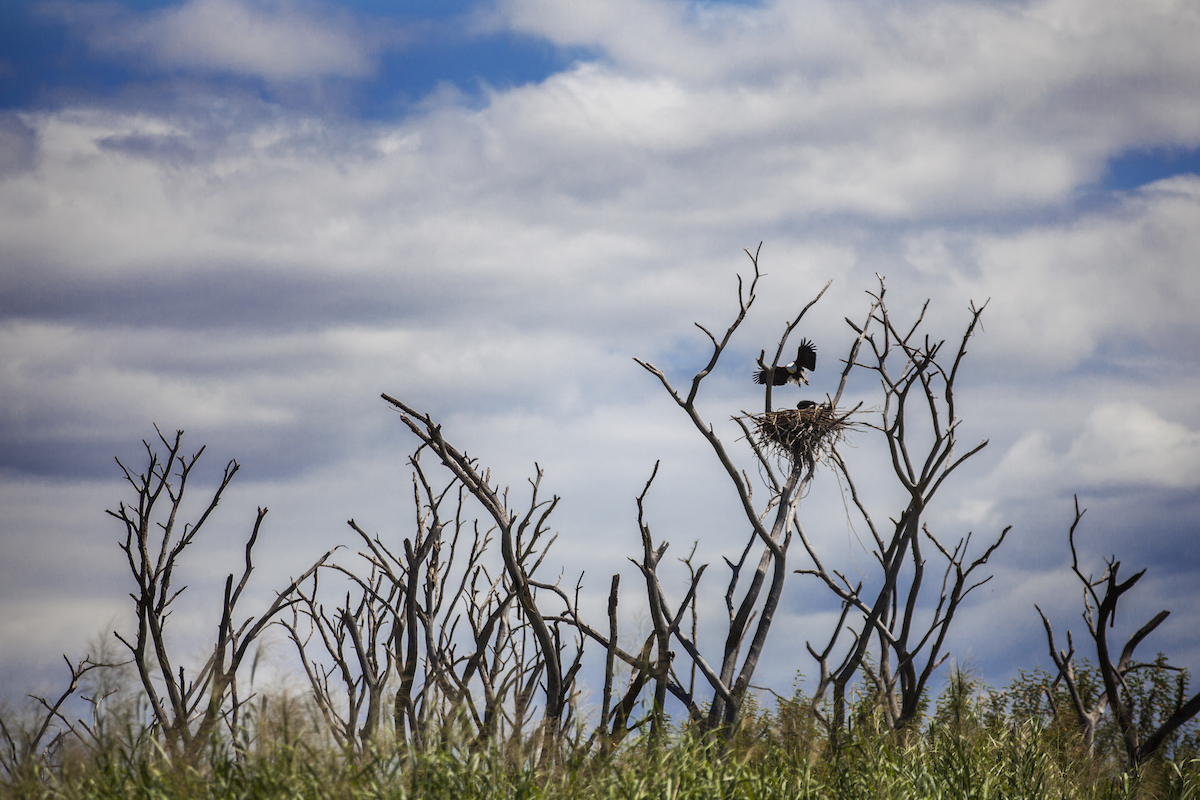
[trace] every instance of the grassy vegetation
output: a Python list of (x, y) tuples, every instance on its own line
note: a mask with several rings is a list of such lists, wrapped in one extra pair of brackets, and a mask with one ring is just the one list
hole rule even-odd
[(240, 746), (215, 740), (202, 762), (186, 767), (168, 757), (152, 738), (124, 733), (108, 735), (102, 747), (66, 742), (55, 756), (9, 776), (0, 791), (3, 798), (314, 798), (499, 798), (662, 799), (715, 798), (912, 798), (1200, 798), (1200, 759), (1192, 730), (1177, 740), (1169, 755), (1133, 773), (1123, 772), (1118, 750), (1101, 743), (1090, 756), (1067, 719), (1046, 722), (1016, 701), (1014, 690), (1029, 690), (1038, 676), (1026, 676), (1003, 693), (983, 691), (966, 676), (956, 676), (919, 729), (889, 732), (868, 702), (860, 703), (845, 741), (833, 748), (800, 695), (768, 712), (750, 711), (733, 740), (704, 739), (678, 727), (657, 741), (643, 736), (602, 757), (596, 748), (565, 747), (559, 764), (535, 766), (533, 755), (517, 743), (474, 750), (447, 737), (420, 753), (401, 746), (381, 745), (365, 756), (348, 757), (332, 746), (296, 701), (261, 701), (248, 720)]

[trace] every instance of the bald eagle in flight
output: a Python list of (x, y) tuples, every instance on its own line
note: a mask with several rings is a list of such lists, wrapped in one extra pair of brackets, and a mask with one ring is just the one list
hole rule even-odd
[(816, 348), (808, 339), (803, 339), (800, 343), (795, 361), (775, 368), (773, 374), (770, 367), (759, 370), (755, 375), (755, 383), (765, 385), (770, 379), (773, 386), (781, 386), (791, 382), (798, 386), (809, 383), (805, 370), (815, 370), (816, 360)]

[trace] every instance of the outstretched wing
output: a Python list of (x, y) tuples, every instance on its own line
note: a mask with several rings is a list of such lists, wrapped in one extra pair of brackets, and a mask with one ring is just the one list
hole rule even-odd
[(815, 370), (816, 362), (816, 349), (813, 343), (806, 339), (802, 339), (799, 347), (796, 364), (806, 370)]
[[(772, 383), (775, 386), (781, 386), (786, 384), (790, 375), (783, 366), (775, 368)], [(772, 371), (768, 368), (757, 371), (754, 377), (756, 383), (760, 385), (765, 385), (768, 380), (768, 376)]]

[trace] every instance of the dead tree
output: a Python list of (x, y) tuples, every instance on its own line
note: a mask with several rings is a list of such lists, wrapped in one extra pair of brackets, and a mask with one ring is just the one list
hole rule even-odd
[[(387, 648), (396, 666), (398, 684), (393, 700), (392, 717), (397, 736), (418, 748), (423, 746), (437, 703), (434, 696), (461, 698), (463, 688), (450, 677), (463, 658), (457, 657), (454, 631), (460, 621), (470, 576), (479, 570), (481, 559), (490, 539), (475, 526), (474, 537), (455, 592), (447, 593), (463, 532), (468, 527), (464, 515), (465, 491), (456, 477), (440, 490), (433, 488), (420, 463), (420, 449), (408, 460), (413, 470), (414, 536), (403, 540), (401, 553), (392, 551), (379, 535), (370, 536), (352, 520), (348, 522), (367, 548), (359, 554), (370, 564), (371, 572), (387, 590), (386, 604), (392, 619)], [(453, 517), (443, 517), (442, 506), (447, 497), (456, 497)], [(447, 551), (443, 554), (446, 528), (451, 528)], [(382, 600), (381, 589), (363, 591)]]
[[(537, 582), (532, 577), (555, 538), (542, 542), (548, 532), (547, 521), (560, 499), (556, 495), (547, 501), (539, 497), (543, 472), (535, 465), (536, 477), (530, 480), (531, 495), (523, 511), (508, 505), (508, 490), (491, 485), (490, 472), (448, 442), (431, 417), (384, 393), (382, 397), (400, 413), (401, 420), (438, 459), (461, 485), (484, 508), (499, 533), (505, 593), (510, 593), (519, 626), (511, 626), (509, 634), (532, 639), (519, 645), (516, 639), (506, 639), (515, 646), (509, 653), (515, 670), (511, 730), (519, 745), (535, 689), (542, 681), (544, 702), (542, 718), (536, 727), (532, 744), (540, 759), (557, 757), (559, 746), (572, 720), (575, 678), (582, 664), (582, 645), (576, 640), (574, 656), (569, 656), (560, 616), (544, 612), (538, 603), (538, 591), (553, 591), (554, 585)], [(483, 658), (475, 658), (467, 665), (478, 675)], [(485, 625), (494, 630), (501, 617), (490, 614)], [(510, 600), (506, 598), (497, 608), (507, 609)], [(492, 712), (502, 711), (497, 705)]]
[[(459, 621), (440, 624), (438, 665), (430, 675), (437, 680), (445, 711), (452, 716), (465, 709), (474, 727), (473, 747), (478, 748), (488, 743), (520, 738), (516, 726), (523, 725), (542, 667), (536, 655), (531, 661), (527, 651), (522, 622), (515, 610), (515, 594), (502, 575), (494, 579), (483, 565), (473, 564), (460, 586), (465, 605), (464, 616), (470, 629), (469, 645), (460, 656), (454, 633)], [(478, 702), (473, 687), (477, 681), (483, 702)], [(481, 554), (490, 540), (485, 537), (477, 547)], [(443, 717), (443, 725), (452, 722), (451, 718)]]
[[(739, 421), (765, 478), (769, 495), (762, 509), (755, 506), (752, 483), (737, 466), (711, 424), (705, 421), (695, 404), (703, 380), (711, 374), (755, 300), (755, 290), (761, 276), (757, 254), (746, 250), (755, 271), (748, 290), (738, 277), (738, 313), (720, 340), (701, 324), (695, 323), (713, 345), (709, 361), (693, 378), (686, 397), (674, 388), (661, 369), (643, 360), (634, 359), (657, 379), (709, 444), (733, 486), (752, 533), (738, 563), (725, 560), (732, 573), (725, 599), (729, 618), (723, 651), (713, 667), (681, 625), (705, 568), (693, 571), (685, 599), (675, 610), (670, 607), (656, 572), (667, 543), (652, 548), (648, 527), (639, 519), (644, 545), (643, 561), (637, 564), (644, 577), (658, 646), (657, 675), (665, 673), (670, 656), (667, 643), (673, 636), (713, 692), (707, 715), (700, 710), (701, 700), (676, 677), (665, 685), (706, 729), (733, 731), (770, 630), (788, 572), (786, 559), (791, 540), (796, 509), (815, 468), (814, 448), (836, 434), (843, 419), (836, 418), (832, 402), (824, 413), (834, 424), (806, 447), (796, 448), (792, 437), (772, 440), (784, 457), (786, 474), (777, 474), (772, 457), (771, 432), (781, 429), (771, 410), (771, 380), (766, 381), (766, 415), (755, 419), (759, 430), (753, 433), (743, 419)], [(828, 287), (828, 282), (785, 328), (770, 368), (773, 372), (792, 332)], [(739, 599), (738, 591), (746, 561), (756, 542), (763, 547), (756, 565)], [(765, 355), (760, 355), (759, 366), (766, 369)]]
[[(944, 340), (934, 341), (920, 331), (928, 302), (911, 326), (901, 329), (888, 311), (882, 278), (863, 326), (846, 320), (856, 336), (846, 363), (846, 371), (863, 368), (877, 374), (883, 394), (880, 423), (868, 425), (884, 435), (894, 472), (909, 499), (885, 537), (866, 507), (844, 458), (834, 447), (831, 457), (872, 537), (873, 554), (880, 573), (877, 585), (864, 590), (862, 583), (852, 584), (842, 573), (827, 567), (797, 519), (797, 531), (814, 567), (797, 571), (818, 577), (840, 600), (844, 612), (827, 646), (820, 653), (809, 644), (810, 654), (819, 661), (820, 677), (814, 696), (814, 709), (832, 692), (833, 716), (825, 721), (834, 740), (845, 725), (846, 687), (863, 666), (872, 641), (878, 640), (878, 670), (866, 673), (875, 686), (889, 727), (904, 728), (915, 720), (930, 676), (945, 659), (944, 642), (956, 612), (969, 593), (989, 579), (971, 577), (1002, 543), (1010, 528), (1005, 528), (981, 556), (968, 561), (969, 533), (949, 548), (931, 533), (923, 518), (936, 493), (955, 470), (987, 445), (986, 439), (956, 457), (958, 418), (954, 392), (959, 370), (983, 308), (970, 305), (970, 321), (951, 360), (941, 361)], [(921, 600), (926, 578), (922, 533), (945, 561), (935, 608), (924, 625), (920, 620)], [(851, 640), (844, 656), (831, 668), (830, 659), (844, 630)], [(846, 611), (852, 608), (861, 615), (858, 631), (848, 626)], [(863, 345), (869, 348), (869, 360), (859, 360)]]
[[(1108, 629), (1113, 626), (1118, 602), (1146, 574), (1144, 569), (1122, 582), (1117, 579), (1121, 564), (1113, 555), (1105, 560), (1105, 569), (1098, 578), (1082, 573), (1074, 536), (1085, 511), (1081, 510), (1076, 495), (1074, 519), (1069, 529), (1068, 540), (1072, 557), (1072, 570), (1083, 585), (1084, 610), (1083, 618), (1096, 649), (1098, 667), (1105, 690), (1090, 709), (1082, 696), (1072, 660), (1075, 652), (1071, 635), (1068, 630), (1068, 650), (1058, 650), (1050, 621), (1036, 605), (1046, 631), (1051, 657), (1067, 689), (1080, 724), (1083, 738), (1090, 752), (1093, 748), (1097, 726), (1107, 707), (1111, 708), (1124, 745), (1128, 766), (1135, 768), (1146, 762), (1176, 730), (1200, 713), (1200, 692), (1185, 701), (1182, 677), (1172, 712), (1148, 730), (1144, 739), (1137, 720), (1138, 712), (1148, 710), (1135, 708), (1137, 700), (1129, 690), (1129, 679), (1136, 670), (1168, 668), (1161, 659), (1149, 663), (1133, 661), (1134, 650), (1170, 615), (1170, 610), (1162, 610), (1133, 634), (1126, 642), (1117, 661), (1113, 661), (1108, 640)], [(1096, 590), (1103, 586), (1103, 596)]]
[[(360, 588), (356, 599), (347, 591), (344, 602), (330, 613), (318, 599), (320, 571), (312, 575), (308, 591), (303, 584), (295, 590), (298, 602), (292, 605), (292, 620), (278, 619), (295, 645), (315, 703), (339, 747), (345, 751), (361, 754), (368, 750), (380, 731), (383, 705), (393, 665), (392, 650), (384, 645), (387, 626), (394, 618), (395, 594), (384, 589), (380, 574), (373, 569), (366, 578), (352, 577)], [(319, 641), (332, 664), (316, 659), (311, 648), (314, 638)]]
[[(565, 608), (554, 620), (574, 626), (582, 638), (595, 640), (605, 651), (605, 667), (600, 722), (581, 749), (587, 751), (598, 740), (601, 753), (610, 752), (633, 731), (642, 727), (647, 718), (634, 719), (634, 713), (641, 701), (642, 692), (653, 682), (654, 696), (648, 717), (652, 736), (662, 732), (664, 696), (668, 691), (684, 703), (693, 719), (700, 719), (702, 713), (695, 701), (695, 674), (686, 688), (673, 669), (673, 652), (669, 650), (669, 634), (690, 609), (693, 613), (692, 638), (695, 639), (695, 589), (704, 570), (704, 566), (691, 572), (690, 589), (677, 611), (667, 620), (661, 612), (652, 614), (654, 625), (635, 654), (619, 647), (617, 610), (619, 605), (620, 574), (613, 574), (607, 606), (609, 624), (607, 634), (592, 627), (578, 613), (578, 603), (560, 592)], [(639, 511), (638, 523), (642, 533), (643, 561), (631, 560), (647, 580), (647, 586), (656, 585), (656, 568), (666, 549), (665, 543), (655, 549), (644, 520), (644, 501), (653, 479), (653, 474), (637, 499)], [(630, 669), (631, 673), (625, 690), (618, 695), (615, 683), (618, 661)]]
[(89, 656), (74, 664), (64, 655), (70, 675), (69, 683), (55, 701), (35, 694), (29, 697), (38, 705), (38, 711), (31, 723), (20, 725), (0, 712), (0, 772), (13, 782), (33, 777), (40, 766), (50, 764), (59, 748), (69, 735), (86, 742), (76, 729), (75, 724), (63, 712), (63, 704), (77, 692), (84, 677), (97, 668), (110, 668), (117, 665), (96, 661)]
[(296, 602), (295, 591), (332, 555), (332, 550), (317, 561), (278, 595), (261, 615), (236, 622), (237, 605), (253, 570), (252, 552), (268, 509), (260, 508), (245, 547), (244, 568), (236, 586), (231, 572), (225, 582), (215, 645), (206, 662), (189, 677), (185, 667), (175, 661), (167, 636), (166, 625), (174, 602), (187, 586), (176, 589), (171, 584), (181, 557), (207, 521), (239, 468), (237, 461), (230, 461), (209, 503), (195, 523), (185, 523), (178, 519), (189, 477), (205, 447), (189, 457), (181, 453), (183, 432), (179, 430), (171, 441), (156, 428), (166, 456), (162, 458), (151, 443), (143, 441), (149, 461), (145, 472), (135, 473), (117, 460), (127, 482), (136, 490), (137, 502), (107, 512), (125, 526), (124, 553), (137, 586), (132, 596), (137, 617), (137, 630), (132, 642), (119, 634), (117, 638), (131, 651), (152, 716), (152, 728), (163, 734), (169, 754), (195, 761), (224, 719), (231, 733), (237, 730), (240, 701), (237, 692), (236, 675), (251, 646), (279, 612)]
[[(354, 752), (365, 752), (382, 729), (384, 694), (393, 690), (390, 726), (398, 740), (418, 749), (432, 743), (431, 736), (452, 736), (456, 745), (464, 740), (450, 729), (467, 725), (474, 727), (467, 738), (475, 748), (507, 737), (519, 740), (543, 667), (540, 656), (528, 647), (527, 627), (507, 569), (492, 577), (483, 561), (494, 529), (481, 530), (478, 519), (469, 519), (465, 502), (470, 495), (457, 476), (440, 488), (434, 488), (421, 463), (422, 444), (411, 458), (415, 532), (397, 545), (366, 532), (354, 519), (348, 522), (364, 548), (357, 553), (367, 568), (331, 563), (322, 569), (348, 580), (356, 593), (330, 614), (318, 598), (317, 574), (313, 575), (311, 591), (299, 590), (301, 601), (290, 622), (280, 622), (288, 629), (324, 719), (338, 743)], [(545, 527), (540, 525), (529, 541), (520, 542), (516, 561), (526, 565)], [(531, 574), (537, 565), (524, 567)]]

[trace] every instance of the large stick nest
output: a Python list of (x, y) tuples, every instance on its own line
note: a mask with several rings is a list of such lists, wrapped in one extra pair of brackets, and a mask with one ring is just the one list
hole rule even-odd
[(828, 404), (820, 404), (805, 408), (773, 411), (751, 417), (755, 423), (760, 443), (781, 457), (785, 456), (795, 463), (799, 462), (812, 465), (828, 456), (833, 446), (843, 439), (852, 424), (848, 418), (850, 414), (840, 414)]

